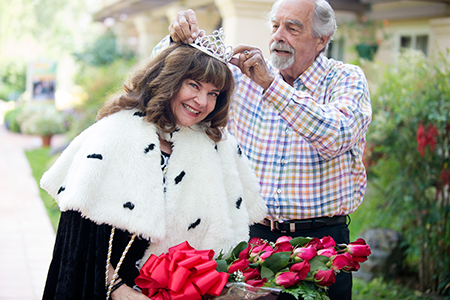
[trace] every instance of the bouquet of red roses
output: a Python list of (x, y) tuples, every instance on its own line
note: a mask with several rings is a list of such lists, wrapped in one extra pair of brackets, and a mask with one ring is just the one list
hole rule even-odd
[(273, 243), (257, 238), (252, 238), (248, 243), (242, 242), (236, 246), (227, 258), (220, 258), (216, 260), (218, 264), (217, 271), (230, 273), (229, 282), (244, 283), (253, 287), (259, 287), (281, 291), (292, 294), (297, 299), (329, 299), (324, 291), (335, 281), (335, 276), (339, 271), (349, 272), (359, 270), (361, 262), (366, 261), (371, 252), (369, 247), (364, 240), (360, 238), (354, 242), (347, 244), (341, 244), (337, 245), (331, 237), (325, 237), (321, 239), (300, 237), (294, 238), (283, 236)]
[(152, 255), (140, 270), (140, 274), (136, 279), (136, 284), (141, 288), (143, 293), (153, 299), (168, 300), (199, 300), (209, 295), (219, 296), (226, 284), (229, 289), (228, 294), (216, 299), (253, 299), (270, 293), (274, 291), (278, 293), (282, 291), (291, 294), (297, 299), (301, 298), (307, 300), (328, 300), (325, 291), (335, 280), (335, 274), (341, 271), (349, 272), (358, 270), (361, 262), (365, 262), (371, 253), (370, 248), (362, 238), (352, 243), (337, 245), (331, 237), (315, 238), (298, 237), (294, 238), (283, 236), (274, 243), (258, 238), (253, 238), (248, 242), (240, 242), (225, 258), (221, 255), (214, 260), (214, 250), (197, 250), (193, 248), (186, 242), (170, 248), (168, 252), (158, 256)]

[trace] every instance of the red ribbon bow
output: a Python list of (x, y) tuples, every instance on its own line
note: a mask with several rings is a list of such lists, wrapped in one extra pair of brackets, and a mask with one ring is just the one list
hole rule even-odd
[(159, 256), (151, 255), (144, 265), (140, 270), (140, 274), (135, 281), (145, 295), (156, 300), (200, 300), (202, 295), (211, 295), (218, 296), (224, 287), (229, 277), (229, 273), (219, 272), (216, 269), (217, 263), (213, 258), (214, 254), (214, 250), (203, 250), (199, 251), (192, 248), (186, 241), (178, 245), (170, 248), (168, 252)]

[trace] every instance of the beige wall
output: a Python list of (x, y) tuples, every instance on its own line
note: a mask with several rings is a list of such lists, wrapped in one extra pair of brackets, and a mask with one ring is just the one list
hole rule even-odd
[[(270, 32), (266, 16), (275, 0), (186, 0), (184, 1), (168, 1), (168, 4), (149, 10), (138, 11), (123, 21), (118, 21), (114, 27), (119, 35), (126, 35), (121, 41), (136, 49), (142, 58), (146, 58), (158, 41), (168, 34), (169, 23), (176, 15), (178, 11), (192, 8), (197, 14), (200, 28), (208, 33), (220, 26), (224, 28), (226, 36), (226, 43), (231, 45), (244, 44), (252, 45), (260, 48), (267, 58), (268, 54), (268, 44)], [(433, 55), (450, 48), (450, 4), (412, 1), (384, 2), (380, 0), (381, 4), (373, 5), (367, 16), (374, 19), (389, 19), (389, 40), (383, 41), (375, 58), (384, 63), (393, 63), (400, 48), (399, 41), (401, 35), (409, 33), (415, 34), (422, 33), (429, 35), (429, 45), (428, 54)], [(357, 58), (353, 43), (339, 26), (343, 22), (357, 18), (357, 14), (351, 12), (337, 11), (338, 31), (336, 38), (342, 37), (345, 41), (345, 52), (342, 59), (346, 61), (351, 61)], [(102, 0), (105, 6), (119, 3), (118, 7), (123, 7), (128, 2), (140, 2), (136, 0), (132, 1), (116, 0)]]

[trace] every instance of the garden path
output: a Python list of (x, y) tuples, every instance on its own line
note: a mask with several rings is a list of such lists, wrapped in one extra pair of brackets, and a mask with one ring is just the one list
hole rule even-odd
[(48, 217), (43, 203), (39, 195), (38, 185), (32, 175), (31, 169), (23, 150), (40, 147), (40, 138), (27, 136), (8, 132), (0, 120), (0, 300), (34, 300), (41, 299), (49, 264), (51, 260), (55, 234)]

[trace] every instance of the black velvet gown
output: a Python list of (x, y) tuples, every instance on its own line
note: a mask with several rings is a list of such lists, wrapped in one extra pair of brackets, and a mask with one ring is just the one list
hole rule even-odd
[[(105, 225), (98, 225), (86, 218), (82, 218), (80, 213), (75, 211), (62, 212), (57, 233), (53, 254), (43, 295), (44, 300), (54, 299), (61, 300), (93, 300), (106, 298), (105, 277), (105, 271), (109, 238), (111, 231), (111, 226)], [(131, 287), (135, 285), (134, 280), (139, 275), (138, 264), (149, 244), (147, 240), (139, 239), (137, 236), (125, 258), (119, 272), (119, 276)], [(113, 242), (113, 249), (111, 257), (111, 263), (114, 269), (131, 237), (130, 233), (116, 229)]]

